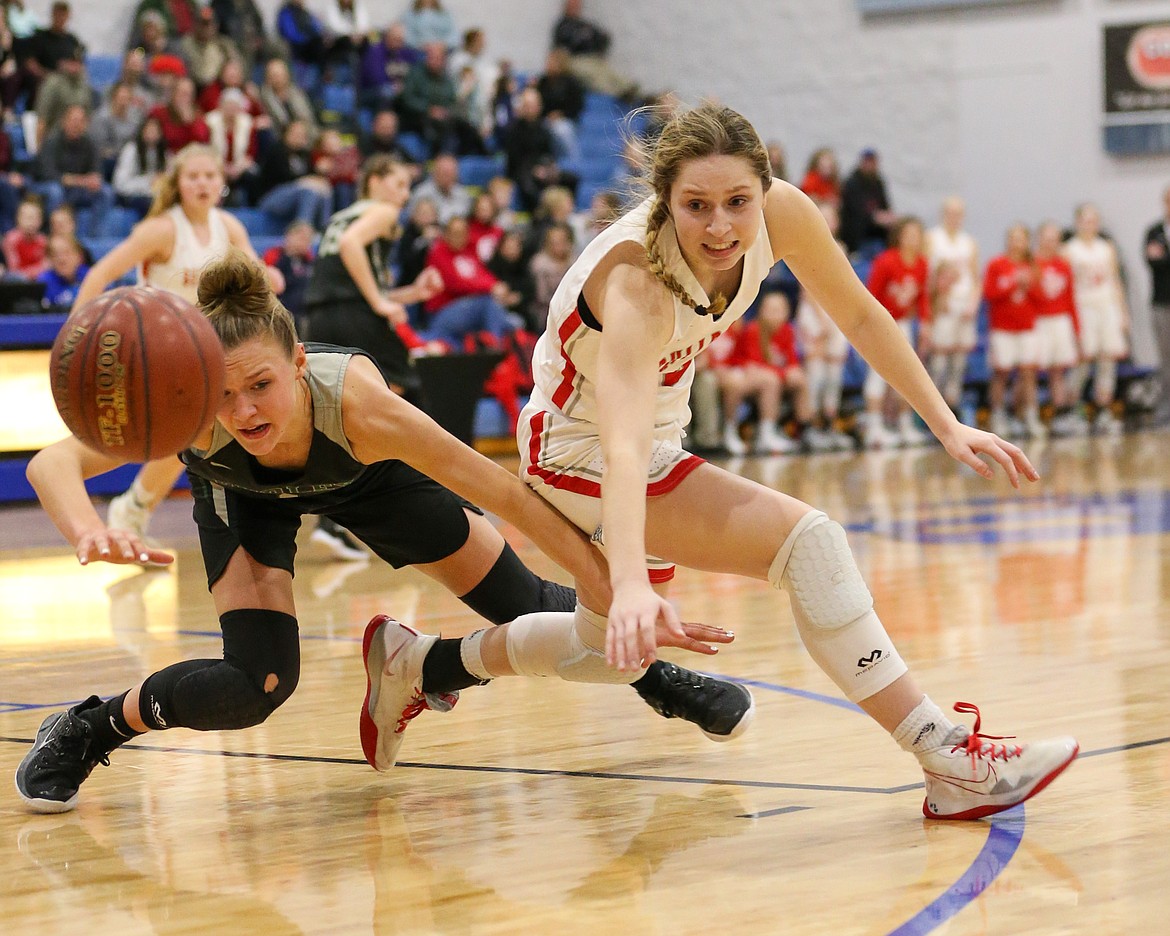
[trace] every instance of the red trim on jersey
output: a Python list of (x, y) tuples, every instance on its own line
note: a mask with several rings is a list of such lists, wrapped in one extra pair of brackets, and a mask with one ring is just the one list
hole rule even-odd
[(565, 349), (566, 343), (579, 328), (584, 327), (579, 311), (574, 309), (558, 331), (558, 336), (561, 346), (561, 353), (564, 363), (562, 370), (562, 379), (552, 396), (552, 401), (559, 409), (563, 407), (572, 394), (576, 377), (578, 373), (576, 367), (570, 359)]
[(663, 376), (663, 386), (668, 387), (675, 386), (682, 378), (691, 365), (693, 359), (687, 361), (680, 369), (668, 373)]
[(651, 584), (660, 584), (671, 581), (675, 577), (676, 567), (672, 565), (668, 568), (658, 569), (651, 568), (647, 570)]

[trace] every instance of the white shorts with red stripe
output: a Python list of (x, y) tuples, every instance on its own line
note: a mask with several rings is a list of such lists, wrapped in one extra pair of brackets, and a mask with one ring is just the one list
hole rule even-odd
[(1018, 367), (1035, 367), (1039, 360), (1037, 335), (1034, 329), (1022, 331), (1012, 331), (997, 329), (992, 329), (989, 334), (989, 356), (992, 369), (1008, 372)]
[[(570, 521), (588, 535), (595, 544), (604, 551), (604, 537), (601, 521), (601, 481), (604, 464), (597, 427), (590, 423), (573, 420), (530, 404), (521, 414), (518, 431), (522, 479)], [(681, 437), (656, 438), (652, 452), (647, 488), (647, 497), (661, 496), (673, 490), (704, 460), (685, 451), (681, 445)], [(674, 578), (675, 565), (648, 555), (646, 561), (651, 583), (662, 583)]]
[(1040, 368), (1063, 368), (1075, 366), (1079, 359), (1078, 339), (1071, 315), (1064, 314), (1038, 316), (1035, 325), (1037, 352), (1037, 362)]

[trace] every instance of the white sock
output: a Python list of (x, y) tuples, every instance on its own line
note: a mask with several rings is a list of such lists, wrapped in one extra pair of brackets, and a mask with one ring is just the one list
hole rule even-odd
[(926, 754), (942, 746), (955, 726), (935, 703), (929, 697), (924, 695), (921, 701), (905, 718), (892, 733), (893, 738), (903, 750), (916, 755)]

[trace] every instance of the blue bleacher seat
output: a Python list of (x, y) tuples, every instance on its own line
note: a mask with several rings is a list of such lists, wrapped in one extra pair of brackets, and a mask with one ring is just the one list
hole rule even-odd
[(262, 258), (269, 249), (281, 246), (283, 242), (283, 237), (279, 236), (263, 235), (255, 235), (250, 237), (251, 242), (258, 255)]
[(121, 58), (117, 56), (92, 55), (86, 58), (86, 69), (90, 85), (100, 94), (117, 81), (121, 73)]
[(504, 160), (497, 156), (465, 156), (458, 159), (460, 183), (470, 186), (484, 187), (491, 178), (504, 173)]
[(282, 226), (278, 221), (259, 208), (235, 208), (230, 211), (244, 226), (251, 238), (270, 236), (271, 237), (279, 237), (283, 235)]
[(399, 133), (398, 139), (400, 144), (410, 157), (417, 162), (425, 162), (429, 157), (429, 150), (426, 144), (420, 135), (410, 132)]
[(137, 212), (126, 207), (116, 206), (96, 221), (96, 235), (101, 238), (120, 239), (129, 235), (133, 227), (140, 220)]
[(330, 83), (323, 86), (322, 91), (322, 102), (323, 108), (345, 116), (353, 116), (356, 106), (356, 88), (351, 84)]

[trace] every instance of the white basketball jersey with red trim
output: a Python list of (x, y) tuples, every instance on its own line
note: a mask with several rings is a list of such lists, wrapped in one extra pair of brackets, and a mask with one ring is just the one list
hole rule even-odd
[(210, 241), (205, 245), (200, 243), (181, 206), (175, 205), (167, 212), (175, 227), (174, 244), (170, 257), (165, 262), (155, 262), (141, 266), (138, 271), (138, 283), (157, 287), (176, 294), (193, 304), (197, 303), (197, 288), (199, 276), (205, 265), (226, 255), (230, 245), (227, 227), (219, 209), (212, 208), (209, 213)]
[(1064, 251), (1074, 274), (1074, 291), (1077, 304), (1091, 304), (1099, 306), (1114, 305), (1117, 300), (1114, 279), (1113, 250), (1104, 238), (1096, 237), (1089, 242), (1074, 236), (1064, 246)]
[[(536, 346), (533, 359), (534, 391), (528, 410), (537, 408), (578, 422), (597, 424), (595, 389), (601, 333), (583, 320), (577, 304), (583, 287), (596, 267), (615, 246), (628, 241), (643, 244), (651, 203), (648, 199), (597, 236), (564, 276), (551, 302), (547, 327)], [(740, 288), (719, 319), (701, 314), (674, 297), (674, 328), (659, 361), (659, 386), (655, 409), (655, 436), (661, 438), (679, 437), (690, 418), (688, 399), (694, 376), (693, 359), (745, 312), (756, 298), (761, 284), (774, 264), (766, 224), (761, 217), (758, 236), (746, 255)], [(667, 268), (701, 308), (709, 306), (710, 300), (681, 255), (672, 222), (666, 221), (657, 242)]]

